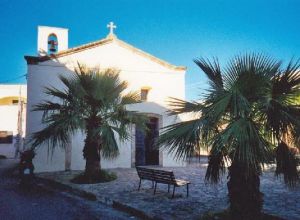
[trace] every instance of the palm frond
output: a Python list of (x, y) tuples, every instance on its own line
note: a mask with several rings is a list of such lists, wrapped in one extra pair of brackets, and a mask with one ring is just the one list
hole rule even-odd
[(277, 164), (276, 168), (276, 172), (275, 172), (277, 176), (283, 174), (284, 179), (285, 183), (289, 186), (292, 187), (296, 186), (299, 182), (300, 176), (298, 169), (297, 171), (297, 166), (299, 162), (299, 160), (296, 156), (296, 151), (292, 151), (294, 150), (288, 146), (285, 142), (280, 142), (276, 149), (276, 160)]
[(211, 61), (207, 59), (201, 58), (197, 59), (195, 59), (194, 62), (199, 66), (209, 79), (210, 80), (209, 82), (212, 88), (214, 88), (215, 91), (222, 89), (223, 89), (223, 81), (221, 73), (221, 71), (218, 59), (217, 58), (213, 58), (213, 60)]
[(174, 155), (174, 158), (179, 159), (186, 159), (193, 156), (195, 152), (199, 147), (200, 141), (200, 131), (203, 124), (202, 120), (196, 119), (198, 120), (192, 120), (178, 123), (165, 127), (163, 132), (160, 136), (157, 143), (161, 148), (167, 150), (170, 154)]
[(122, 96), (120, 104), (123, 105), (127, 105), (139, 103), (141, 102), (140, 98), (140, 94), (137, 92), (130, 92)]
[(202, 114), (210, 120), (212, 124), (213, 123), (216, 124), (222, 120), (227, 113), (228, 115), (228, 110), (231, 103), (232, 97), (232, 93), (227, 92), (220, 95), (218, 95), (212, 98), (210, 98), (206, 99), (205, 103), (205, 107), (202, 111)]
[[(281, 64), (282, 63), (277, 61), (269, 57), (262, 54), (257, 54), (247, 54), (243, 56), (237, 56), (231, 60), (225, 69), (223, 74), (224, 82), (224, 89), (229, 90), (235, 86), (237, 82), (248, 84), (247, 78), (251, 77), (252, 78), (257, 77), (258, 81), (264, 77), (270, 78), (275, 75), (278, 71)], [(247, 89), (255, 87), (260, 88), (251, 81), (251, 85), (243, 86), (238, 87)], [(241, 78), (241, 80), (237, 79)], [(251, 92), (255, 92), (254, 90)], [(245, 80), (242, 79), (245, 78)]]
[(168, 111), (169, 115), (176, 115), (186, 113), (198, 113), (202, 110), (203, 106), (203, 104), (196, 102), (191, 102), (183, 100), (176, 98), (170, 98), (169, 102), (168, 102), (171, 109), (171, 110)]
[(108, 159), (112, 159), (117, 157), (119, 154), (119, 150), (114, 131), (111, 126), (107, 125), (102, 125), (100, 129), (101, 139), (101, 154), (104, 158)]
[(271, 146), (263, 137), (260, 133), (260, 128), (250, 119), (244, 118), (240, 118), (232, 121), (223, 131), (218, 134), (220, 137), (216, 137), (215, 141), (212, 145), (219, 145), (219, 148), (222, 149), (224, 145), (228, 146), (228, 151), (230, 154), (231, 160), (243, 161), (243, 163), (250, 169), (257, 169), (258, 164), (263, 164), (270, 160), (272, 156), (272, 150)]
[(46, 94), (50, 96), (51, 96), (64, 100), (68, 100), (69, 98), (69, 96), (68, 91), (64, 90), (62, 91), (56, 88), (52, 87), (45, 87), (44, 92)]
[(300, 90), (300, 74), (299, 72), (300, 64), (298, 60), (295, 64), (291, 61), (288, 65), (283, 71), (279, 71), (272, 79), (272, 86), (268, 92), (263, 98), (259, 100), (258, 105), (258, 110), (260, 114), (260, 118), (265, 120), (267, 129), (272, 130), (274, 134), (279, 142), (280, 138), (290, 130), (292, 130), (291, 133), (296, 133), (295, 129), (297, 130), (300, 126), (300, 106), (297, 102), (297, 98), (299, 98)]
[(52, 102), (47, 100), (46, 100), (39, 103), (34, 106), (33, 105), (32, 111), (58, 111), (62, 109), (62, 105), (59, 103)]
[(47, 124), (44, 128), (39, 131), (32, 134), (31, 139), (32, 146), (35, 148), (45, 143), (46, 143), (48, 147), (51, 151), (52, 152), (58, 147), (65, 148), (66, 144), (70, 143), (70, 138), (74, 133), (80, 126), (80, 122), (77, 121), (76, 117), (73, 116), (60, 113), (55, 113), (57, 114), (51, 114), (51, 115), (44, 118), (43, 123)]
[(228, 153), (226, 148), (223, 144), (223, 147), (220, 149), (216, 147), (213, 146), (209, 153), (208, 160), (208, 165), (205, 176), (205, 180), (210, 183), (215, 184), (219, 182), (221, 178), (221, 176), (225, 174), (226, 168), (226, 161), (228, 164)]

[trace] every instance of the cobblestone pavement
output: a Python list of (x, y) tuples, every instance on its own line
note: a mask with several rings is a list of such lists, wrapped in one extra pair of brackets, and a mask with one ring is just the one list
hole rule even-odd
[(11, 168), (16, 165), (17, 161), (8, 159), (6, 160), (0, 160), (0, 219), (3, 220), (86, 220), (107, 219), (118, 220), (137, 219), (125, 213), (120, 212), (106, 205), (96, 202), (89, 201), (60, 191), (50, 190), (37, 186), (33, 188), (27, 189), (20, 188), (18, 184), (19, 180), (13, 176), (9, 175), (12, 169)]
[[(79, 185), (70, 183), (69, 179), (80, 171), (49, 173), (40, 174), (42, 176), (51, 179), (55, 179), (60, 182), (67, 184), (75, 188), (94, 193), (98, 199), (108, 203), (114, 201), (139, 210), (151, 217), (159, 219), (196, 219), (206, 212), (222, 210), (228, 206), (227, 199), (226, 175), (218, 185), (209, 185), (204, 182), (204, 177), (206, 169), (206, 164), (199, 164), (181, 168), (159, 168), (161, 169), (174, 171), (176, 178), (183, 179), (191, 181), (190, 190), (190, 196), (186, 199), (186, 187), (176, 188), (176, 195), (174, 199), (171, 198), (171, 194), (167, 194), (167, 185), (162, 184), (158, 184), (157, 194), (153, 196), (153, 189), (151, 189), (151, 182), (142, 181), (142, 190), (137, 191), (139, 180), (135, 169), (109, 169), (117, 174), (118, 179), (112, 182), (106, 183), (86, 185)], [(273, 214), (289, 220), (300, 220), (300, 188), (292, 190), (287, 188), (279, 179), (274, 176), (274, 173), (269, 170), (264, 172), (261, 181), (261, 189), (265, 196), (264, 211), (270, 214)]]

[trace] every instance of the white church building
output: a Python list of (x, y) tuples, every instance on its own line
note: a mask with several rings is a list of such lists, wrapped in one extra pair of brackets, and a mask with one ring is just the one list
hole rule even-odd
[[(176, 160), (168, 152), (156, 150), (151, 144), (152, 143), (149, 139), (157, 138), (161, 128), (181, 120), (179, 117), (172, 116), (168, 116), (166, 112), (168, 109), (168, 101), (170, 97), (185, 99), (185, 79), (186, 67), (173, 65), (141, 50), (119, 39), (114, 33), (115, 25), (111, 22), (108, 26), (109, 30), (109, 34), (103, 39), (76, 47), (72, 48), (68, 48), (68, 29), (42, 26), (38, 27), (38, 56), (25, 56), (27, 63), (28, 72), (27, 85), (27, 115), (26, 138), (29, 139), (31, 134), (42, 128), (41, 120), (42, 112), (32, 112), (32, 106), (50, 98), (43, 92), (45, 86), (53, 86), (59, 89), (63, 89), (63, 85), (58, 78), (59, 75), (68, 75), (77, 67), (77, 63), (83, 64), (89, 67), (112, 68), (120, 70), (120, 78), (128, 82), (129, 90), (134, 91), (140, 91), (142, 102), (129, 107), (129, 109), (145, 113), (149, 116), (149, 122), (147, 125), (150, 129), (145, 135), (141, 132), (133, 125), (131, 129), (132, 138), (125, 142), (119, 142), (120, 155), (116, 159), (110, 160), (101, 159), (101, 164), (103, 168), (129, 168), (138, 165), (182, 166), (185, 162)], [(40, 146), (37, 150), (37, 154), (34, 161), (36, 172), (63, 170), (67, 169), (78, 170), (83, 170), (85, 166), (85, 161), (82, 153), (84, 136), (79, 132), (73, 138), (69, 147), (65, 150), (57, 148), (52, 157), (48, 154), (48, 150), (47, 146)]]

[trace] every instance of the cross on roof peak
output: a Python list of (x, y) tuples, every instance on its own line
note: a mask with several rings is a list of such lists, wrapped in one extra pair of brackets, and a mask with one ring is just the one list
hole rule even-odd
[(113, 31), (115, 31), (113, 30), (117, 28), (117, 27), (113, 22), (109, 22), (109, 25), (108, 23), (107, 28), (109, 28), (109, 35), (114, 35)]

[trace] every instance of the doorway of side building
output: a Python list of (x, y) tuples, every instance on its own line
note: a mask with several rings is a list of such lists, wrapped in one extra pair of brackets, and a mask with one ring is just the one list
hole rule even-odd
[(154, 165), (159, 165), (159, 151), (155, 144), (156, 141), (159, 135), (159, 119), (155, 117), (149, 117), (149, 121), (146, 125), (148, 129), (146, 130), (148, 131), (143, 131), (137, 127), (136, 126), (135, 137), (136, 148), (135, 155), (135, 165), (137, 166)]

